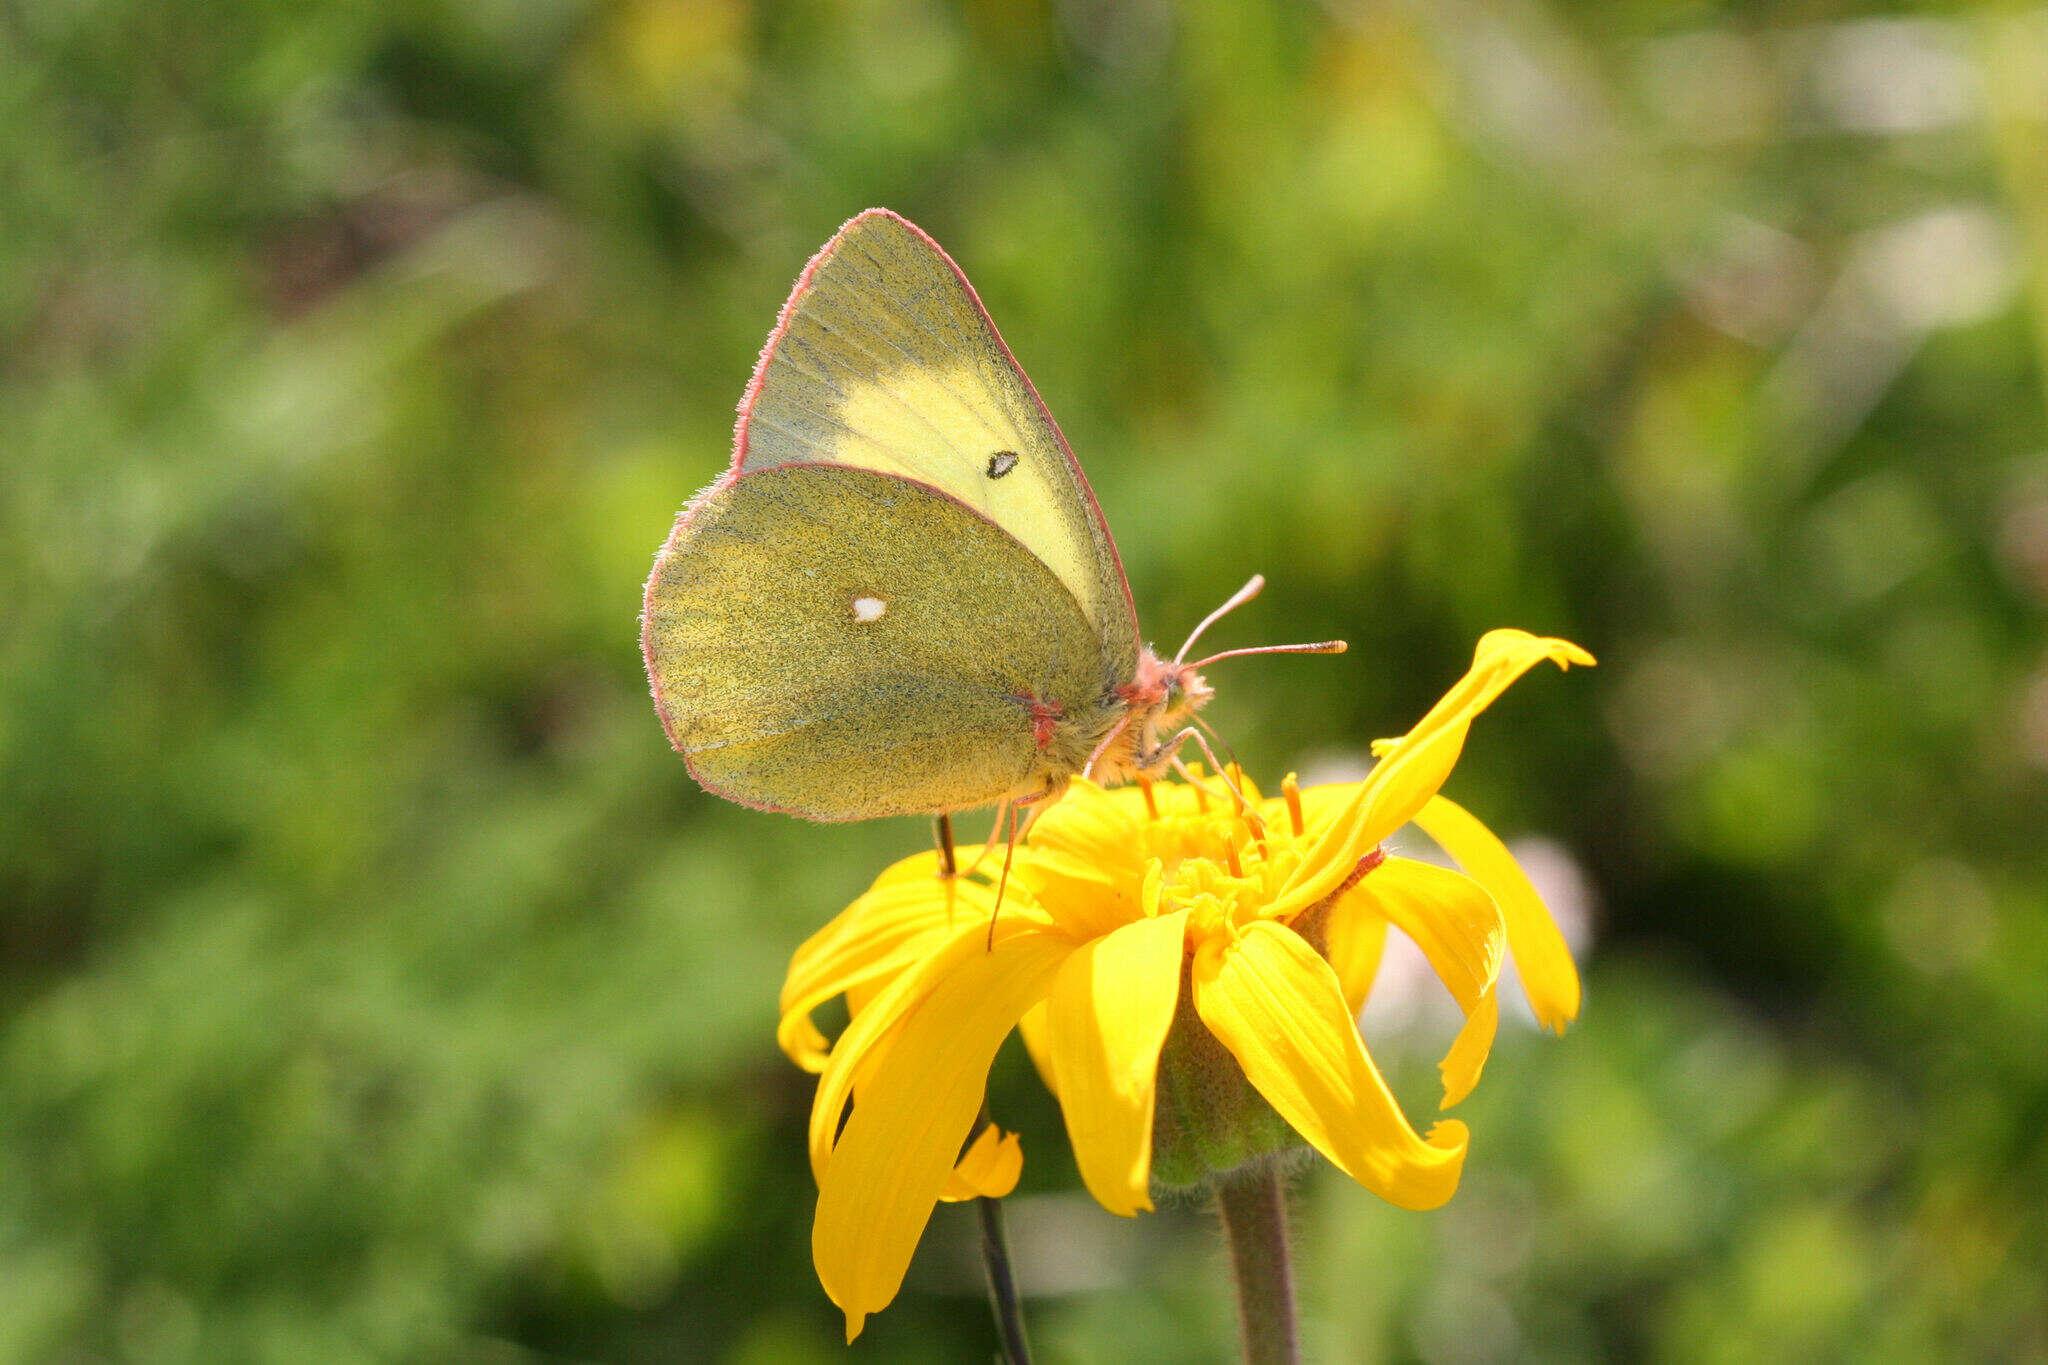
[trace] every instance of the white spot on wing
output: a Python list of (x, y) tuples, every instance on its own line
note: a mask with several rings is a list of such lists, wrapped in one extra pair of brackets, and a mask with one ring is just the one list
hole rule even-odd
[(860, 596), (852, 600), (851, 607), (852, 615), (856, 621), (865, 623), (879, 620), (884, 614), (888, 605), (883, 599), (872, 596)]

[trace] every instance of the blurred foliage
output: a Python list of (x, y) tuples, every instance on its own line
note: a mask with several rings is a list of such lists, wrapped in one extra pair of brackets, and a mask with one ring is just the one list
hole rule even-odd
[[(1512, 1030), (1474, 1101), (1467, 1186), (1441, 1215), (1398, 1213), (1323, 1170), (1302, 1182), (1306, 1333), (1319, 1359), (2048, 1357), (2048, 630), (2048, 432), (2048, 11), (1713, 4), (1167, 0), (665, 0), (186, 6), (22, 0), (0, 24), (0, 1361), (835, 1360), (840, 1326), (808, 1269), (807, 1080), (772, 1050), (772, 1000), (786, 952), (925, 832), (915, 823), (813, 828), (704, 797), (661, 743), (633, 644), (639, 584), (677, 506), (724, 465), (732, 405), (790, 279), (842, 218), (882, 202), (929, 228), (968, 269), (1080, 452), (1120, 539), (1147, 627), (1170, 642), (1255, 568), (1273, 584), (1220, 638), (1349, 637), (1349, 657), (1233, 661), (1213, 713), (1257, 775), (1348, 761), (1419, 714), (1495, 624), (1582, 640), (1604, 666), (1524, 684), (1479, 726), (1452, 791), (1503, 830), (1542, 834), (1560, 897), (1591, 918), (1587, 1013), (1563, 1043)], [(1217, 1253), (1196, 1209), (1121, 1224), (1080, 1201), (1052, 1107), (1016, 1065), (992, 1096), (1031, 1157), (1012, 1215), (1046, 1360), (1223, 1361), (1232, 1338)], [(856, 1347), (870, 1360), (986, 1359), (991, 1342), (964, 1231), (944, 1210), (908, 1291)], [(1413, 1114), (1428, 1116), (1435, 1014), (1418, 1008), (1373, 1031)]]

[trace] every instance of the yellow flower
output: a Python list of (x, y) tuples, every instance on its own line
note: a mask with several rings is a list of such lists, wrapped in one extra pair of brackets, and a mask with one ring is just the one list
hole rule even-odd
[[(1187, 1184), (1278, 1149), (1259, 1121), (1291, 1143), (1295, 1133), (1370, 1190), (1403, 1208), (1434, 1209), (1454, 1193), (1467, 1145), (1465, 1124), (1443, 1119), (1421, 1136), (1407, 1123), (1355, 1028), (1389, 923), (1418, 943), (1467, 1016), (1442, 1065), (1447, 1108), (1476, 1084), (1498, 1025), (1496, 982), (1505, 953), (1512, 952), (1539, 1021), (1560, 1032), (1579, 1009), (1579, 979), (1559, 932), (1508, 851), (1477, 819), (1436, 793), (1456, 763), (1471, 720), (1535, 662), (1593, 663), (1577, 645), (1502, 629), (1480, 640), (1471, 669), (1406, 736), (1374, 746), (1383, 757), (1365, 781), (1298, 791), (1290, 778), (1275, 800), (1240, 782), (1249, 811), (1216, 779), (1106, 791), (1082, 781), (1032, 826), (992, 933), (993, 887), (939, 876), (933, 852), (902, 861), (794, 955), (782, 996), (779, 1042), (796, 1062), (821, 1074), (809, 1135), (819, 1194), (812, 1247), (821, 1283), (847, 1316), (849, 1341), (894, 1295), (936, 1201), (1008, 1193), (1022, 1165), (1016, 1138), (989, 1127), (963, 1152), (980, 1110), (988, 1068), (1003, 1039), (1017, 1027), (1059, 1102), (1084, 1182), (1103, 1207), (1124, 1216), (1149, 1207), (1153, 1184)], [(1464, 873), (1384, 854), (1380, 843), (1412, 820), (1459, 863)], [(816, 1030), (810, 1011), (843, 993), (852, 1018), (835, 1045)]]

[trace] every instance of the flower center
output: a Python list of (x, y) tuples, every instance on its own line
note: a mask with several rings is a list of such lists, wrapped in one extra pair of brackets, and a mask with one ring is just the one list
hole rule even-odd
[(1260, 800), (1253, 791), (1249, 810), (1233, 791), (1189, 784), (1140, 782), (1133, 789), (1112, 793), (1086, 787), (1046, 813), (1026, 842), (1019, 873), (1047, 911), (1084, 934), (1104, 933), (1139, 916), (1190, 912), (1189, 952), (1214, 935), (1231, 935), (1269, 912), (1313, 843), (1305, 835), (1298, 794), (1291, 780), (1283, 785), (1284, 801)]
[(1290, 836), (1270, 828), (1258, 828), (1239, 815), (1216, 812), (1207, 816), (1164, 820), (1151, 825), (1154, 853), (1162, 859), (1161, 914), (1181, 909), (1190, 910), (1190, 948), (1217, 932), (1233, 934), (1254, 920), (1273, 899), (1300, 856)]

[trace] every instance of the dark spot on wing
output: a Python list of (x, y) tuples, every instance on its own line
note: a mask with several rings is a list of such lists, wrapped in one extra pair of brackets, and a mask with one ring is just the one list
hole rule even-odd
[(986, 469), (987, 478), (1000, 479), (1015, 469), (1021, 458), (1016, 452), (1008, 450), (1000, 450), (993, 453), (989, 458)]

